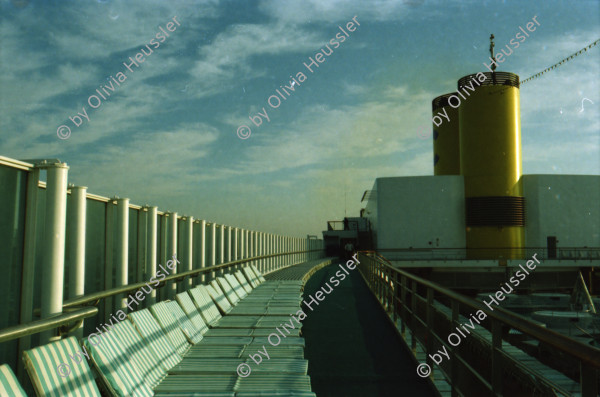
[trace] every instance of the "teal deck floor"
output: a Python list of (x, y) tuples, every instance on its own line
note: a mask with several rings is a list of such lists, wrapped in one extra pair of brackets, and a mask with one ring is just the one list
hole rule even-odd
[[(377, 301), (369, 290), (356, 268), (336, 288), (330, 283), (334, 290), (317, 306), (313, 305), (314, 312), (301, 304), (308, 317), (303, 322), (302, 331), (306, 342), (305, 358), (309, 360), (309, 372), (313, 392), (319, 397), (334, 397), (417, 396), (422, 397), (436, 395), (425, 380), (416, 375), (416, 366)], [(307, 282), (304, 293), (304, 299), (308, 301), (322, 286), (329, 290), (325, 285), (338, 269), (339, 260), (335, 260), (332, 264), (316, 272)]]

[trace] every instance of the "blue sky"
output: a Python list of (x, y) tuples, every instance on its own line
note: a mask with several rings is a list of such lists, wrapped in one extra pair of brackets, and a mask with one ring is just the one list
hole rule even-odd
[[(432, 141), (419, 139), (419, 129), (431, 125), (431, 99), (456, 90), (456, 80), (467, 74), (486, 70), (490, 32), (495, 35), (498, 50), (535, 16), (540, 25), (499, 68), (527, 78), (600, 38), (600, 1), (504, 1), (376, 0), (372, 1), (320, 0), (209, 1), (107, 0), (54, 1), (0, 0), (0, 155), (19, 159), (58, 158), (70, 164), (69, 182), (88, 186), (90, 193), (131, 198), (131, 203), (152, 205), (228, 225), (297, 236), (320, 234), (328, 221), (358, 214), (362, 192), (372, 187), (375, 177), (432, 175)], [(523, 167), (524, 174), (600, 174), (600, 49), (599, 45), (521, 88)], [(180, 24), (97, 109), (90, 109), (87, 98), (124, 68), (123, 63), (140, 51), (175, 15)], [(360, 25), (311, 75), (303, 66), (354, 16)], [(308, 76), (276, 110), (269, 107), (266, 99), (300, 71)], [(266, 107), (270, 120), (257, 127), (247, 119)], [(68, 120), (84, 107), (90, 119), (76, 127)], [(242, 141), (235, 132), (242, 123), (252, 128), (251, 137)], [(58, 126), (71, 126), (70, 139), (57, 139)]]

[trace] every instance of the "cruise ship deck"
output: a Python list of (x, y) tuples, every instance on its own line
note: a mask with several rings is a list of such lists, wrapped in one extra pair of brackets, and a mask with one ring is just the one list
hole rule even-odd
[(600, 1), (328, 0), (114, 0), (74, 1), (0, 0), (0, 363), (0, 397), (429, 397), (600, 397)]
[[(531, 279), (522, 283), (532, 289), (537, 283), (563, 285), (555, 276), (568, 279), (578, 273), (584, 298), (591, 299), (580, 272), (597, 261), (595, 249), (559, 252), (555, 259), (548, 249), (528, 248), (536, 252), (528, 262), (517, 259), (494, 261), (468, 259), (469, 251), (440, 250), (400, 252), (359, 250), (331, 256), (333, 234), (361, 243), (361, 221), (351, 218), (344, 221), (345, 229), (324, 231), (325, 241), (311, 236), (301, 239), (241, 229), (130, 203), (128, 199), (100, 197), (82, 187), (67, 185), (68, 169), (64, 163), (47, 161), (32, 164), (0, 157), (0, 174), (9, 184), (2, 209), (16, 215), (10, 233), (2, 235), (15, 250), (8, 260), (13, 262), (4, 278), (3, 320), (19, 324), (0, 329), (0, 345), (3, 355), (1, 386), (4, 393), (48, 395), (108, 395), (337, 396), (393, 396), (400, 390), (409, 395), (567, 395), (596, 396), (600, 350), (593, 346), (595, 337), (585, 338), (589, 310), (575, 314), (583, 333), (576, 337), (544, 328), (554, 324), (523, 315), (525, 307), (543, 308), (541, 296), (517, 295), (533, 301), (522, 305), (510, 299), (501, 304), (512, 291), (503, 290), (506, 296), (475, 297), (472, 292), (487, 289), (503, 278), (504, 270), (518, 266)], [(560, 295), (548, 307), (561, 310)], [(386, 205), (377, 205), (384, 218)], [(488, 285), (476, 276), (485, 273)], [(386, 237), (381, 222), (379, 238)], [(47, 182), (39, 180), (43, 171)]]

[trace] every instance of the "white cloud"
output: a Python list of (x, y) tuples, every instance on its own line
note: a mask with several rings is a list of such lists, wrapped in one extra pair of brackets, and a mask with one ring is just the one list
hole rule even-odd
[(260, 9), (264, 12), (282, 21), (297, 23), (324, 21), (335, 23), (349, 20), (356, 15), (359, 22), (362, 20), (381, 21), (398, 20), (407, 15), (410, 9), (422, 4), (423, 0), (375, 0), (360, 2), (352, 0), (306, 0), (301, 2), (292, 0), (265, 0), (261, 2)]
[(257, 58), (269, 55), (283, 55), (291, 53), (313, 51), (323, 44), (324, 38), (312, 31), (279, 23), (277, 24), (243, 24), (233, 25), (215, 38), (213, 42), (204, 46), (199, 49), (199, 59), (191, 69), (190, 73), (199, 85), (199, 92), (204, 94), (222, 91), (225, 84), (229, 89), (235, 84), (239, 85), (243, 81), (265, 75), (265, 71), (261, 69), (252, 69), (252, 62)]

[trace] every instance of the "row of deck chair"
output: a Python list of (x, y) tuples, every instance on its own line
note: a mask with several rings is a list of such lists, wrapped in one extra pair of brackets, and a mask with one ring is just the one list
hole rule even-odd
[[(300, 334), (299, 324), (290, 315), (301, 309), (302, 281), (266, 281), (254, 266), (247, 267), (176, 295), (176, 300), (159, 302), (148, 308), (129, 313), (126, 319), (112, 326), (109, 332), (91, 342), (85, 337), (82, 348), (74, 336), (23, 352), (24, 363), (37, 394), (45, 396), (101, 396), (101, 390), (112, 396), (225, 396), (249, 397), (288, 396), (317, 397), (311, 390), (308, 363), (304, 358), (304, 341)], [(17, 396), (22, 390), (8, 367), (4, 366), (0, 368), (0, 395), (4, 395), (1, 388), (10, 388)], [(68, 363), (72, 372), (66, 377), (59, 376), (57, 367), (62, 363)], [(268, 352), (269, 360), (263, 354), (261, 364), (256, 364), (248, 355), (255, 355), (259, 350)], [(246, 377), (238, 375), (237, 368), (244, 362), (253, 371)], [(277, 346), (271, 346), (269, 336), (275, 333), (280, 341)], [(84, 349), (93, 367), (94, 373), (79, 350)], [(82, 357), (78, 363), (69, 357)]]

